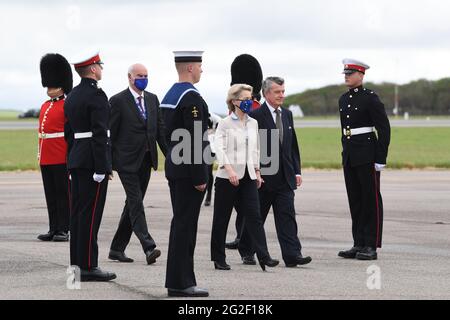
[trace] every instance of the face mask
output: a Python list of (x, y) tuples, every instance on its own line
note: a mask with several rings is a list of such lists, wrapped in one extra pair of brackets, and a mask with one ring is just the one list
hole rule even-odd
[(244, 100), (240, 102), (239, 109), (243, 112), (247, 114), (251, 111), (253, 102), (252, 100)]
[(138, 90), (144, 91), (148, 84), (148, 78), (138, 78), (140, 79), (135, 79), (134, 84)]

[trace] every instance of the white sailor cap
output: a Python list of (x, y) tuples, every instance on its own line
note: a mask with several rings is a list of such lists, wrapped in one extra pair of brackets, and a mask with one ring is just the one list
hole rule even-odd
[(202, 56), (204, 51), (173, 51), (175, 58), (175, 62), (202, 62)]
[(347, 59), (349, 58), (345, 59), (341, 62), (344, 64), (344, 69), (343, 73), (345, 74), (349, 74), (353, 73), (357, 71), (362, 73), (365, 74), (365, 71), (371, 67), (360, 61), (353, 59)]

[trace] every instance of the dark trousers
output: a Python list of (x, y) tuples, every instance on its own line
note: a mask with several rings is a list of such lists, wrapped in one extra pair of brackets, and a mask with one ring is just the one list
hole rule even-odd
[(155, 249), (156, 245), (148, 230), (144, 209), (143, 199), (144, 199), (151, 175), (151, 161), (150, 154), (148, 151), (145, 156), (138, 172), (134, 173), (118, 172), (119, 177), (126, 193), (126, 199), (118, 228), (111, 244), (111, 250), (124, 252), (130, 240), (133, 231), (140, 242), (144, 252)]
[(199, 215), (201, 206), (205, 192), (201, 192), (194, 188), (190, 179), (181, 179), (177, 180), (169, 180), (170, 191), (173, 213), (170, 232), (168, 252), (165, 287), (173, 289), (185, 289), (192, 286), (196, 286), (196, 280), (194, 272), (194, 253), (196, 244), (197, 228)]
[(239, 204), (239, 202), (237, 202), (234, 207), (236, 212), (236, 218), (235, 222), (236, 236), (235, 240), (240, 241), (241, 236), (244, 229), (245, 218), (245, 214), (241, 211)]
[(375, 248), (381, 248), (382, 242), (383, 214), (383, 205), (380, 190), (380, 172), (376, 172), (374, 168), (374, 163), (362, 165), (353, 167), (349, 166), (344, 166), (344, 175), (351, 215), (352, 221), (352, 231), (354, 242), (354, 246), (367, 246)]
[[(273, 208), (275, 224), (278, 240), (281, 248), (283, 260), (287, 263), (293, 263), (298, 255), (300, 255), (302, 247), (298, 235), (298, 229), (295, 215), (294, 198), (294, 192), (287, 183), (283, 183), (272, 190), (263, 185), (259, 190), (259, 196), (261, 212), (261, 217), (264, 223), (271, 207)], [(239, 243), (239, 251), (242, 256), (252, 255), (255, 251), (254, 246), (249, 235), (249, 231), (247, 227), (247, 219), (246, 219), (243, 233)]]
[(236, 201), (239, 203), (240, 213), (244, 215), (247, 230), (254, 248), (260, 260), (269, 257), (265, 233), (263, 226), (263, 222), (261, 218), (256, 180), (251, 180), (246, 170), (245, 176), (239, 180), (239, 185), (236, 187), (231, 184), (228, 179), (220, 178), (216, 178), (215, 189), (214, 213), (213, 220), (211, 242), (211, 261), (225, 262), (225, 245), (227, 230), (233, 207)]
[(70, 171), (72, 179), (71, 188), (72, 192), (71, 205), (72, 208), (70, 222), (70, 263), (77, 266), (83, 270), (90, 270), (98, 266), (98, 252), (97, 237), (103, 213), (108, 184), (108, 176), (99, 184), (93, 180), (94, 171), (87, 169), (73, 169)]
[(60, 164), (56, 165), (40, 165), (44, 188), (49, 220), (49, 232), (68, 232), (69, 230), (70, 209), (69, 196), (69, 179), (66, 164)]
[(206, 200), (207, 200), (211, 201), (212, 195), (212, 190), (214, 182), (213, 169), (213, 165), (208, 165), (208, 175), (209, 175), (206, 193)]

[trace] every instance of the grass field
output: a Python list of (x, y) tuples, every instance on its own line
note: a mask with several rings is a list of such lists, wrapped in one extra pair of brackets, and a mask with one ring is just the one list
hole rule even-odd
[[(392, 128), (392, 137), (388, 159), (388, 167), (393, 168), (424, 168), (428, 167), (443, 168), (450, 168), (450, 128)], [(340, 130), (336, 128), (303, 128), (296, 131), (300, 144), (303, 168), (311, 167), (324, 169), (341, 167), (341, 159)], [(37, 157), (37, 133), (33, 130), (0, 130), (0, 171), (11, 170), (34, 170), (38, 168)], [(160, 153), (160, 169), (163, 169), (163, 157)]]
[(20, 112), (18, 111), (0, 110), (0, 121), (6, 121), (17, 120)]

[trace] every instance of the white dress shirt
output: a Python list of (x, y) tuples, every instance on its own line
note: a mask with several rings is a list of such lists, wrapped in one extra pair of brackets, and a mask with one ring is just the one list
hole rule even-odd
[(136, 105), (137, 106), (139, 106), (139, 102), (138, 97), (139, 97), (143, 98), (141, 99), (142, 107), (143, 107), (145, 111), (146, 110), (145, 105), (144, 94), (140, 95), (136, 92), (130, 87), (129, 88), (129, 89), (134, 98)]
[[(272, 106), (266, 101), (265, 101), (271, 114), (275, 125), (276, 125), (276, 117), (277, 115), (276, 110), (279, 109), (280, 111), (280, 117), (283, 111), (281, 106), (277, 108), (277, 109)], [(301, 175), (300, 174), (296, 174), (297, 177), (301, 177)]]

